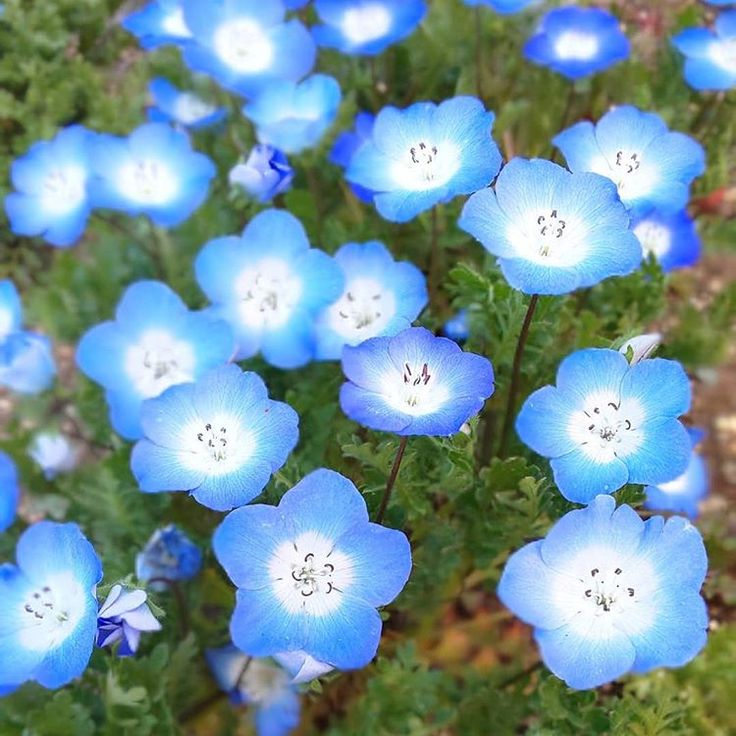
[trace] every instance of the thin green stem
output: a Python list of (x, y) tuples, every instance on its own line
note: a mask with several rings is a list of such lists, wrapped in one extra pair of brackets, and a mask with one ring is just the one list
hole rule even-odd
[(401, 439), (394, 462), (392, 467), (378, 512), (376, 516), (376, 523), (381, 523), (384, 517), (400, 468), (407, 445), (408, 441), (408, 437), (404, 435)]

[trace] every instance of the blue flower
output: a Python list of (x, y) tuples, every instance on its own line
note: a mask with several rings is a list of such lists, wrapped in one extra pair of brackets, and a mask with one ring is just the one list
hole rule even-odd
[(91, 208), (87, 187), (91, 175), (89, 156), (90, 147), (97, 136), (81, 126), (73, 126), (59, 131), (54, 139), (35, 143), (24, 156), (13, 161), (11, 168), (11, 179), (16, 191), (10, 193), (5, 200), (5, 209), (13, 232), (18, 235), (39, 236), (52, 245), (59, 247), (70, 247), (83, 235)]
[(355, 347), (345, 347), (342, 359), (343, 371), (348, 380), (341, 388), (340, 403), (343, 411), (349, 418), (372, 429), (391, 432), (401, 435), (449, 435), (459, 431), (463, 424), (478, 413), (494, 389), (492, 364), (484, 357), (462, 351), (456, 343), (446, 338), (436, 337), (425, 328), (408, 328), (394, 337), (373, 338)]
[(469, 335), (468, 313), (467, 309), (462, 309), (446, 322), (443, 328), (443, 334), (447, 337), (459, 343), (466, 341)]
[(530, 6), (539, 4), (542, 0), (464, 0), (465, 4), (471, 6), (483, 5), (488, 6), (500, 14), (509, 14), (518, 12), (525, 9)]
[(246, 161), (238, 164), (230, 171), (229, 178), (230, 183), (238, 185), (259, 202), (265, 203), (290, 189), (294, 176), (294, 171), (283, 152), (267, 144), (257, 144), (252, 149)]
[(180, 0), (152, 0), (140, 10), (125, 17), (121, 23), (122, 27), (138, 38), (142, 48), (149, 50), (168, 44), (181, 45), (190, 41), (192, 35), (185, 21), (183, 11)]
[(640, 242), (645, 255), (653, 254), (665, 272), (694, 265), (701, 257), (701, 244), (695, 223), (685, 209), (669, 214), (653, 211), (633, 222), (632, 227), (634, 233)]
[(56, 374), (56, 370), (50, 341), (47, 337), (31, 332), (23, 331), (10, 334), (0, 344), (0, 385), (18, 393), (33, 394), (41, 392), (50, 386)]
[(258, 505), (244, 507), (231, 512), (213, 534), (213, 547), (217, 558), (238, 589), (236, 607), (230, 624), (233, 641), (242, 651), (253, 656), (268, 656), (298, 650), (338, 669), (358, 669), (368, 664), (377, 652), (382, 626), (376, 607), (388, 605), (402, 591), (411, 570), (411, 550), (405, 534), (369, 522), (365, 501), (351, 481), (332, 470), (319, 469), (307, 476), (283, 496), (278, 507)]
[(337, 299), (342, 292), (343, 280), (341, 269), (335, 261), (322, 251), (310, 248), (304, 228), (294, 216), (285, 211), (267, 210), (256, 215), (246, 227), (242, 235), (215, 239), (204, 246), (195, 260), (195, 270), (198, 283), (213, 304), (212, 313), (228, 322), (234, 331), (238, 347), (237, 360), (249, 358), (260, 351), (268, 362), (280, 368), (294, 368), (305, 364), (313, 358), (315, 349), (314, 318), (317, 313)]
[(149, 583), (151, 589), (158, 591), (165, 590), (170, 581), (188, 580), (196, 576), (201, 568), (202, 554), (199, 548), (173, 523), (163, 528), (156, 530), (143, 549), (136, 557), (136, 575), (139, 580)]
[(35, 436), (28, 452), (29, 456), (40, 466), (47, 480), (53, 480), (58, 474), (67, 472), (73, 469), (78, 459), (78, 451), (65, 435), (55, 432), (42, 432)]
[(160, 396), (143, 403), (140, 420), (146, 437), (135, 445), (131, 459), (131, 468), (143, 492), (190, 491), (198, 502), (215, 510), (223, 511), (247, 504), (263, 490), (273, 473), (282, 467), (298, 440), (298, 416), (289, 405), (269, 399), (265, 385), (256, 373), (242, 371), (236, 364), (217, 368), (201, 377), (197, 382), (173, 386)]
[(107, 647), (121, 641), (117, 654), (122, 657), (134, 655), (138, 649), (142, 633), (159, 631), (162, 627), (151, 611), (147, 603), (147, 593), (142, 590), (133, 590), (118, 584), (112, 587), (105, 602), (99, 609), (97, 627), (97, 647)]
[(229, 695), (232, 702), (237, 705), (246, 704), (255, 710), (255, 723), (258, 736), (285, 736), (299, 725), (300, 705), (298, 692), (291, 682), (288, 673), (268, 659), (249, 657), (234, 646), (230, 645), (216, 649), (208, 649), (205, 653), (208, 664), (220, 688)]
[(120, 210), (132, 215), (146, 214), (157, 226), (172, 227), (186, 220), (206, 199), (210, 182), (216, 172), (215, 166), (207, 156), (192, 150), (187, 134), (164, 123), (147, 123), (138, 128), (126, 138), (109, 135), (99, 135), (91, 146), (91, 163), (95, 175), (90, 184), (94, 206)]
[(680, 210), (688, 203), (690, 183), (705, 171), (705, 156), (703, 148), (697, 141), (682, 133), (670, 132), (662, 119), (654, 113), (645, 113), (631, 106), (621, 106), (612, 110), (602, 117), (596, 125), (589, 121), (579, 122), (556, 136), (552, 142), (563, 152), (571, 172), (593, 172), (607, 177), (615, 183), (622, 203), (637, 216), (655, 208), (668, 212)]
[(5, 531), (14, 523), (17, 508), (20, 497), (20, 492), (17, 471), (14, 463), (10, 457), (5, 453), (0, 450), (0, 533)]
[(227, 115), (227, 109), (219, 108), (206, 102), (191, 92), (182, 92), (167, 80), (163, 78), (153, 78), (149, 84), (149, 93), (155, 106), (148, 108), (148, 118), (153, 122), (172, 122), (193, 130), (204, 128), (215, 124), (223, 120)]
[(152, 281), (139, 281), (128, 287), (117, 307), (115, 320), (96, 325), (83, 335), (77, 348), (76, 361), (82, 372), (105, 388), (111, 422), (116, 431), (129, 440), (143, 436), (139, 414), (143, 400), (157, 396), (173, 385), (193, 381), (209, 370), (228, 361), (233, 354), (233, 337), (228, 325), (204, 313), (189, 312), (180, 298), (163, 283)]
[(641, 245), (629, 229), (629, 218), (612, 182), (596, 174), (571, 172), (546, 160), (514, 158), (500, 173), (494, 189), (484, 189), (471, 196), (464, 208), (459, 223), (460, 227), (478, 239), (487, 250), (498, 257), (500, 268), (510, 285), (528, 294), (565, 294), (580, 288), (594, 285), (607, 277), (631, 273), (641, 264)]
[(183, 48), (184, 60), (193, 71), (206, 73), (215, 79), (220, 85), (241, 95), (250, 96), (268, 88), (271, 83), (282, 80), (295, 82), (310, 72), (314, 64), (316, 52), (314, 40), (302, 23), (297, 20), (284, 21), (285, 9), (283, 3), (277, 0), (234, 0), (204, 3), (200, 0), (181, 0), (186, 23), (193, 35), (193, 41)]
[(389, 46), (408, 37), (422, 20), (428, 9), (424, 0), (316, 0), (315, 9), (324, 25), (313, 27), (312, 32), (318, 45), (336, 49), (346, 54), (357, 55), (378, 55)]
[(21, 300), (16, 288), (12, 281), (8, 279), (0, 280), (0, 343), (11, 334), (22, 331), (23, 316)]
[(645, 489), (646, 495), (644, 507), (649, 509), (682, 513), (693, 519), (698, 516), (700, 502), (707, 496), (709, 489), (708, 469), (705, 461), (695, 448), (704, 439), (704, 431), (691, 429), (688, 431), (692, 444), (692, 449), (688, 466), (683, 474), (671, 481), (649, 486)]
[(258, 140), (289, 153), (298, 153), (317, 144), (335, 119), (341, 100), (340, 88), (335, 78), (316, 73), (300, 83), (282, 81), (272, 83), (242, 109), (243, 113), (255, 125)]
[(350, 243), (341, 247), (333, 256), (346, 278), (342, 296), (318, 315), (316, 322), (317, 345), (315, 358), (325, 360), (339, 359), (344, 345), (354, 346), (372, 337), (393, 335), (409, 327), (427, 304), (428, 298), (425, 276), (411, 263), (394, 261), (392, 255), (383, 244), (376, 240), (363, 244)]
[(334, 667), (324, 662), (320, 661), (303, 651), (297, 650), (287, 652), (279, 653), (272, 656), (281, 666), (289, 672), (292, 677), (292, 683), (296, 684), (307, 683), (328, 673), (334, 669)]
[[(375, 117), (372, 113), (364, 112), (358, 112), (355, 118), (354, 131), (340, 133), (335, 140), (329, 156), (329, 161), (346, 170), (350, 164), (353, 154), (365, 143), (371, 139)], [(359, 200), (369, 204), (373, 202), (374, 192), (357, 184), (349, 183), (352, 191)]]
[(657, 484), (672, 480), (686, 469), (691, 454), (691, 443), (685, 429), (676, 418), (688, 411), (690, 404), (690, 388), (688, 378), (678, 362), (661, 359), (648, 359), (632, 365), (618, 351), (605, 349), (583, 349), (562, 360), (557, 373), (557, 386), (546, 386), (536, 391), (528, 398), (517, 417), (516, 429), (522, 441), (542, 456), (550, 458), (555, 481), (564, 497), (573, 502), (588, 503), (599, 493), (612, 493), (626, 484)]
[(659, 667), (679, 667), (690, 661), (705, 646), (708, 621), (705, 603), (699, 592), (707, 570), (706, 554), (700, 534), (687, 520), (677, 516), (665, 522), (659, 515), (643, 522), (632, 508), (624, 505), (616, 509), (613, 497), (597, 496), (587, 508), (569, 512), (552, 527), (545, 539), (524, 546), (508, 559), (498, 589), (499, 598), (513, 613), (532, 626), (545, 665), (574, 689), (595, 688), (630, 672), (643, 673)]
[(458, 195), (471, 193), (489, 185), (498, 173), (501, 163), (501, 155), (491, 135), (494, 114), (485, 110), (483, 103), (472, 97), (456, 97), (438, 105), (428, 102), (417, 103), (404, 110), (388, 107), (381, 110), (376, 117), (371, 139), (357, 150), (352, 157), (346, 176), (349, 181), (375, 192), (375, 205), (382, 216), (390, 221), (405, 222), (439, 203), (446, 202)]
[(527, 58), (538, 65), (546, 66), (570, 79), (578, 79), (603, 70), (627, 58), (630, 53), (630, 43), (621, 30), (618, 19), (607, 11), (597, 8), (580, 8), (570, 6), (551, 10), (543, 17), (535, 34), (525, 44), (524, 53)]
[(36, 681), (46, 688), (58, 688), (80, 676), (87, 666), (95, 642), (97, 615), (96, 587), (103, 575), (99, 558), (76, 524), (64, 524), (42, 521), (30, 527), (21, 535), (16, 548), (17, 566), (7, 563), (0, 566), (0, 643), (0, 684), (17, 685), (29, 680)]

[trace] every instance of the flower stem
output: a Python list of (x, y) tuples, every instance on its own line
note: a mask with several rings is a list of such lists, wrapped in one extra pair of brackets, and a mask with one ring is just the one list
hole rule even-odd
[(383, 496), (380, 507), (376, 516), (376, 523), (381, 523), (384, 517), (400, 468), (407, 445), (408, 441), (408, 437), (404, 435), (401, 439), (397, 452), (387, 483)]
[(500, 446), (498, 456), (503, 459), (507, 456), (509, 441), (513, 422), (520, 379), (520, 372), (523, 355), (531, 324), (539, 299), (539, 295), (533, 294), (530, 299), (517, 343), (513, 364), (505, 415), (502, 429)]
[(438, 205), (432, 206), (431, 215), (430, 256), (428, 271), (428, 287), (430, 300), (430, 304), (435, 304), (439, 278), (440, 266), (439, 236), (438, 215)]

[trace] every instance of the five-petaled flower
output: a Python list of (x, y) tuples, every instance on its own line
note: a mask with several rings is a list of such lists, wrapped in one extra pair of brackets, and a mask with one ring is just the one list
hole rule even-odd
[(227, 110), (216, 106), (205, 101), (192, 92), (181, 91), (165, 78), (158, 77), (151, 80), (149, 84), (149, 94), (154, 104), (148, 108), (148, 119), (153, 122), (168, 122), (175, 123), (191, 130), (196, 130), (214, 125), (224, 119), (227, 115)]
[(137, 651), (142, 633), (159, 631), (162, 627), (148, 607), (146, 591), (138, 589), (132, 589), (116, 584), (111, 589), (107, 598), (100, 608), (98, 614), (97, 647), (107, 647), (120, 642), (117, 654), (122, 657), (134, 655)]

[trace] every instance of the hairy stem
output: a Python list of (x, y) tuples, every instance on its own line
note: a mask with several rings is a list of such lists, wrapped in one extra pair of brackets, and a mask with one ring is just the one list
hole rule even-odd
[(401, 439), (394, 462), (392, 467), (378, 512), (376, 516), (376, 523), (381, 523), (384, 517), (400, 468), (407, 445), (408, 441), (408, 437), (404, 435)]

